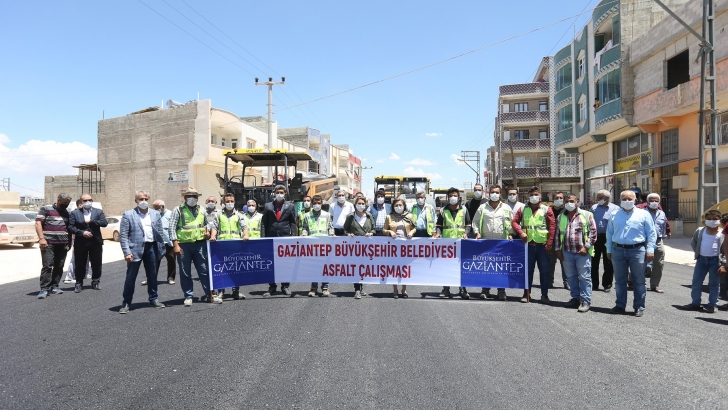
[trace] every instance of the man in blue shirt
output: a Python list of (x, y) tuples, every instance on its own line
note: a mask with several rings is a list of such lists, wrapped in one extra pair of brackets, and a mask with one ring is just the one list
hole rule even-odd
[(628, 190), (621, 193), (621, 209), (614, 214), (607, 227), (607, 256), (612, 262), (615, 268), (616, 292), (616, 306), (610, 311), (615, 314), (624, 314), (627, 301), (627, 281), (629, 272), (631, 272), (634, 289), (634, 299), (633, 304), (636, 318), (644, 315), (646, 292), (645, 274), (646, 264), (654, 260), (654, 251), (656, 243), (656, 232), (652, 217), (647, 211), (635, 208), (635, 195), (633, 191)]
[(656, 238), (655, 258), (652, 263), (647, 266), (646, 271), (649, 275), (650, 279), (650, 290), (659, 293), (665, 293), (659, 286), (661, 280), (664, 263), (664, 239), (670, 239), (671, 235), (670, 226), (666, 216), (660, 205), (661, 198), (659, 194), (655, 193), (650, 193), (647, 197), (645, 203), (639, 205), (638, 208), (644, 209), (648, 210), (653, 219), (655, 226), (657, 240)]
[(613, 214), (620, 210), (620, 207), (610, 202), (611, 194), (608, 190), (603, 189), (597, 192), (597, 204), (592, 205), (591, 209), (597, 228), (597, 240), (594, 246), (594, 255), (592, 258), (592, 268), (591, 273), (593, 290), (598, 290), (600, 282), (599, 279), (599, 269), (600, 259), (603, 259), (604, 267), (604, 272), (601, 283), (607, 293), (611, 291), (613, 280), (613, 266), (611, 262), (607, 257), (606, 242), (606, 237), (607, 225)]

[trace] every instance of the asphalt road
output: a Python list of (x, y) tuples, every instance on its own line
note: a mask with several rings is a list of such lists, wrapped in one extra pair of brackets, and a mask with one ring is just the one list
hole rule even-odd
[(508, 302), (436, 298), (439, 288), (411, 287), (409, 299), (392, 300), (389, 286), (365, 286), (371, 296), (354, 301), (352, 285), (332, 285), (332, 298), (302, 296), (308, 286), (297, 283), (292, 287), (300, 296), (261, 298), (266, 285), (244, 288), (249, 298), (217, 305), (198, 303), (185, 309), (179, 285), (160, 284), (160, 300), (170, 305), (165, 309), (147, 308), (145, 288), (138, 287), (131, 313), (119, 315), (125, 262), (105, 264), (101, 289), (74, 294), (71, 287), (65, 287), (66, 293), (37, 301), (37, 278), (0, 286), (0, 342), (0, 407), (17, 409), (68, 408), (136, 409), (159, 408), (415, 408), (724, 408), (728, 389), (724, 341), (728, 323), (728, 312), (710, 314), (682, 311), (673, 306), (688, 303), (691, 268), (668, 264), (662, 286), (666, 294), (648, 293), (645, 317), (608, 315), (615, 295), (596, 292), (592, 311), (583, 315), (562, 306), (569, 299), (566, 289), (551, 290), (554, 306), (518, 303), (521, 292), (510, 289)]

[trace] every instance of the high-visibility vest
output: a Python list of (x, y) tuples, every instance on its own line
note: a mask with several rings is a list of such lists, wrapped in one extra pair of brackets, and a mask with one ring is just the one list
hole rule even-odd
[(298, 229), (298, 235), (300, 236), (302, 235), (303, 221), (303, 220), (305, 216), (308, 212), (304, 210), (301, 210), (298, 214), (298, 221), (300, 221)]
[(252, 217), (249, 213), (245, 213), (243, 216), (247, 227), (249, 232), (249, 238), (253, 239), (261, 237), (261, 230), (262, 214), (256, 212)]
[(180, 217), (176, 229), (177, 241), (180, 243), (191, 243), (205, 239), (206, 213), (198, 206), (196, 207), (197, 211), (197, 216), (195, 217), (189, 207), (182, 203), (179, 208)]
[(224, 212), (220, 212), (217, 218), (218, 226), (218, 238), (216, 238), (220, 240), (233, 239), (241, 239), (243, 236), (241, 231), (240, 216), (241, 215), (234, 211), (233, 215), (228, 218), (226, 213)]
[(526, 206), (523, 211), (523, 216), (522, 225), (528, 236), (528, 242), (532, 241), (539, 244), (545, 244), (548, 239), (548, 229), (545, 216), (548, 211), (548, 207), (542, 204), (534, 215), (530, 206)]
[(455, 218), (452, 217), (449, 207), (441, 209), (441, 214), (443, 218), (442, 238), (462, 238), (465, 233), (464, 218), (464, 208), (458, 208)]
[[(581, 220), (582, 228), (583, 240), (586, 245), (588, 239), (590, 226), (589, 221), (589, 217), (592, 215), (590, 211), (580, 210), (578, 214)], [(565, 234), (567, 227), (568, 221), (567, 212), (563, 212), (559, 218), (559, 222), (560, 238), (562, 249), (565, 238)], [(594, 243), (588, 250), (589, 256), (594, 256)]]
[[(435, 221), (433, 218), (434, 210), (432, 210), (430, 204), (425, 204), (422, 211), (425, 215), (427, 232), (430, 236), (434, 233), (435, 225)], [(415, 205), (411, 212), (414, 216), (415, 226), (417, 220), (419, 216), (420, 209), (418, 205)]]
[(308, 236), (329, 236), (329, 225), (331, 217), (329, 213), (325, 211), (320, 211), (318, 218), (314, 215), (313, 211), (305, 214), (304, 218), (304, 223), (308, 228)]

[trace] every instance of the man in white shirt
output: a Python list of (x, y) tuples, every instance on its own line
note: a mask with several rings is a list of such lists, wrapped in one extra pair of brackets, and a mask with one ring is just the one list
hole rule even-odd
[(332, 217), (335, 236), (346, 236), (344, 229), (344, 224), (348, 215), (355, 212), (354, 205), (347, 201), (346, 200), (346, 193), (344, 190), (340, 190), (337, 194), (337, 201), (329, 210)]
[[(519, 210), (523, 210), (526, 205), (518, 200), (518, 191), (515, 187), (508, 190), (508, 195), (506, 203), (512, 210), (512, 215), (516, 215)], [(515, 231), (511, 227), (509, 231), (511, 238), (519, 239), (515, 237)]]

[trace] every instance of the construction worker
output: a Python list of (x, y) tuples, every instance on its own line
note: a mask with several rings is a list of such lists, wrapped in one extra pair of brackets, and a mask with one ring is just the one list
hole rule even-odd
[[(469, 233), (471, 229), (471, 220), (467, 210), (461, 203), (460, 193), (457, 188), (452, 187), (447, 191), (448, 202), (448, 206), (442, 209), (437, 219), (436, 226), (436, 230), (432, 237), (435, 238), (446, 238), (467, 239)], [(449, 286), (444, 286), (439, 296), (440, 298), (451, 297)], [(462, 299), (469, 299), (469, 295), (465, 287), (459, 287), (459, 294)]]
[[(478, 208), (473, 219), (472, 227), (475, 234), (475, 239), (510, 239), (511, 224), (513, 215), (511, 207), (507, 204), (501, 201), (501, 187), (498, 185), (492, 185), (489, 190), (489, 200)], [(507, 300), (507, 296), (504, 288), (498, 288), (497, 298), (502, 301)], [(490, 288), (482, 288), (480, 299), (486, 299), (490, 297)]]
[(434, 207), (430, 204), (426, 204), (426, 196), (424, 190), (420, 189), (416, 195), (416, 202), (411, 211), (415, 221), (416, 230), (413, 237), (432, 237), (435, 231), (436, 215)]
[[(312, 199), (312, 210), (303, 216), (302, 231), (302, 236), (334, 236), (334, 230), (331, 215), (327, 212), (322, 210), (323, 198), (319, 195), (315, 195)], [(329, 282), (322, 282), (321, 286), (322, 290), (322, 297), (329, 297)], [(313, 297), (317, 295), (318, 282), (312, 282), (308, 296)]]
[(247, 202), (247, 210), (245, 214), (243, 214), (244, 220), (249, 232), (249, 239), (257, 239), (263, 237), (263, 232), (261, 220), (262, 220), (262, 214), (257, 211), (257, 201), (251, 198)]
[[(242, 239), (246, 241), (249, 239), (249, 232), (243, 216), (235, 210), (235, 196), (230, 193), (224, 195), (223, 200), (223, 210), (219, 212), (212, 224), (210, 241), (213, 242), (217, 240), (229, 240)], [(241, 299), (245, 299), (245, 295), (241, 293), (239, 287), (232, 287), (233, 299), (237, 300)], [(221, 304), (224, 293), (224, 289), (214, 292), (214, 298), (218, 299)]]
[(303, 198), (302, 205), (302, 210), (298, 212), (297, 216), (298, 234), (300, 237), (302, 233), (302, 227), (303, 219), (305, 214), (311, 212), (311, 196), (307, 195)]

